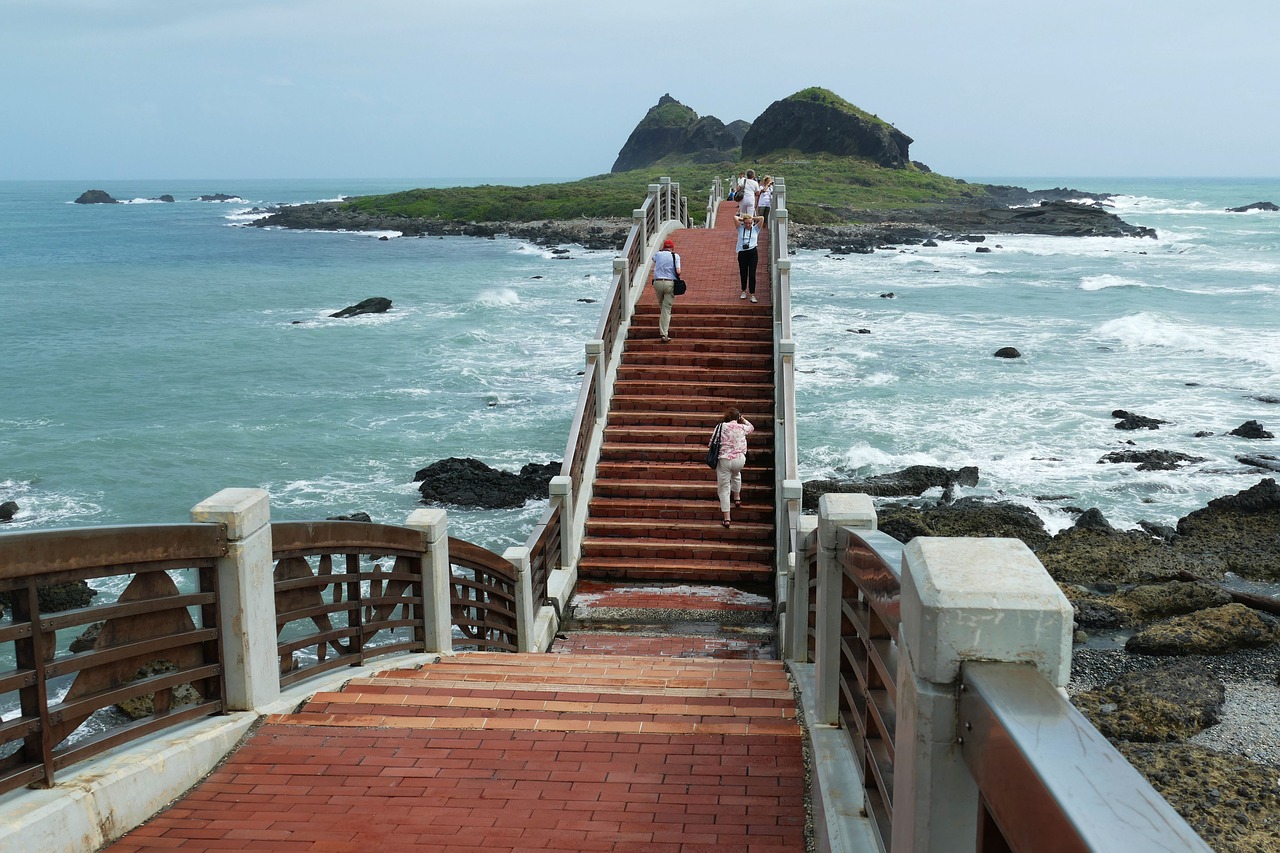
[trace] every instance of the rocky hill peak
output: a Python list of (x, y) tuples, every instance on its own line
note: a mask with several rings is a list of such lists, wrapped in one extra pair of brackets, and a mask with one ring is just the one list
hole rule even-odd
[(862, 110), (826, 89), (811, 87), (770, 105), (752, 124), (742, 140), (741, 153), (744, 158), (751, 158), (777, 151), (789, 150), (807, 154), (826, 153), (839, 156), (854, 156), (870, 159), (883, 166), (895, 168), (907, 167), (909, 161), (909, 147), (913, 140), (887, 122)]
[(698, 163), (713, 163), (733, 159), (732, 153), (740, 144), (749, 125), (744, 121), (736, 121), (727, 126), (715, 116), (699, 117), (697, 113), (668, 94), (664, 94), (634, 129), (621, 150), (611, 170), (615, 173), (649, 167), (672, 155), (677, 155)]

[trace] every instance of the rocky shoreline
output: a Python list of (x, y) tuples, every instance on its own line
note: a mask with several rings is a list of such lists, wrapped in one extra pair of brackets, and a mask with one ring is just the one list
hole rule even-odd
[[(1028, 234), (1064, 236), (1156, 237), (1152, 229), (1131, 225), (1101, 206), (1107, 195), (1060, 188), (1033, 192), (1013, 187), (997, 187), (980, 202), (955, 203), (912, 210), (873, 211), (840, 209), (829, 212), (855, 225), (791, 225), (790, 242), (794, 248), (824, 250), (836, 253), (871, 253), (878, 249), (908, 245), (934, 246), (938, 241), (963, 240), (981, 244), (989, 234)], [(629, 219), (613, 218), (519, 222), (466, 222), (393, 215), (376, 215), (345, 209), (341, 202), (324, 202), (256, 209), (262, 216), (250, 224), (255, 227), (340, 231), (394, 231), (406, 237), (463, 236), (483, 238), (512, 237), (547, 247), (575, 244), (588, 249), (621, 250), (632, 224)]]

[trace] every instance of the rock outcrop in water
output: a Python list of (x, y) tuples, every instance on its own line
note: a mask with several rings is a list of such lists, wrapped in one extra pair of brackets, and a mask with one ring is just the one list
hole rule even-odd
[(1246, 212), (1254, 210), (1273, 212), (1280, 211), (1280, 207), (1274, 203), (1269, 201), (1260, 201), (1248, 205), (1225, 209), (1229, 212)]
[(392, 307), (392, 301), (384, 297), (371, 297), (341, 310), (330, 315), (331, 318), (345, 318), (374, 313), (384, 313)]
[(421, 483), (419, 490), (424, 503), (441, 503), (481, 509), (497, 509), (521, 507), (529, 500), (548, 498), (550, 478), (559, 474), (561, 463), (527, 464), (516, 474), (493, 468), (474, 458), (448, 458), (431, 464), (414, 475), (413, 481)]
[(114, 204), (119, 203), (113, 197), (104, 191), (95, 189), (84, 191), (74, 202), (78, 204)]

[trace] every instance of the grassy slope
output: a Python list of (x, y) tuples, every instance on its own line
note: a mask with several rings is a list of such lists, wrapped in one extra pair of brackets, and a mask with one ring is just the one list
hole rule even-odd
[(643, 200), (647, 185), (666, 175), (679, 182), (693, 210), (702, 210), (714, 176), (728, 177), (748, 168), (786, 179), (792, 221), (806, 224), (857, 222), (856, 211), (908, 208), (985, 195), (984, 186), (911, 169), (886, 169), (859, 158), (777, 153), (765, 160), (693, 166), (676, 158), (648, 169), (596, 176), (572, 182), (521, 187), (488, 186), (413, 190), (385, 195), (360, 197), (347, 202), (347, 207), (369, 213), (477, 222), (526, 222), (539, 220), (614, 217), (628, 218)]

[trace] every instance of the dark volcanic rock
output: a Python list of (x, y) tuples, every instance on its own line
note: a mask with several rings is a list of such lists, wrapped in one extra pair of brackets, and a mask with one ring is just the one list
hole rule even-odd
[(723, 162), (732, 159), (732, 150), (739, 146), (748, 125), (740, 121), (726, 125), (714, 115), (700, 118), (695, 111), (668, 95), (664, 94), (656, 105), (650, 109), (625, 142), (611, 170), (615, 173), (650, 167), (669, 155), (693, 155), (694, 162), (709, 163)]
[(1012, 359), (1016, 359), (1022, 356), (1021, 352), (1013, 347), (1009, 346), (998, 349), (993, 355), (998, 358)]
[(175, 197), (169, 194), (165, 194), (160, 196), (155, 199), (156, 200), (167, 203), (175, 203)]
[(1167, 421), (1151, 418), (1135, 414), (1118, 408), (1111, 413), (1112, 417), (1122, 419), (1115, 425), (1116, 429), (1128, 430), (1145, 429), (1159, 429), (1159, 425), (1170, 423)]
[(1256, 456), (1243, 455), (1235, 457), (1237, 461), (1251, 466), (1273, 471), (1280, 472), (1280, 458), (1269, 455), (1261, 454)]
[(350, 521), (366, 523), (372, 523), (372, 517), (367, 513), (362, 511), (358, 511), (350, 514), (329, 517), (325, 520), (344, 521)]
[(914, 507), (889, 505), (878, 508), (877, 528), (901, 542), (907, 542), (916, 536), (961, 536), (1018, 538), (1034, 551), (1048, 543), (1050, 537), (1038, 516), (1030, 508), (1009, 502), (996, 502), (973, 498), (962, 498), (949, 505), (918, 508)]
[(964, 226), (966, 230), (982, 230), (1001, 233), (1026, 233), (1065, 236), (1156, 237), (1154, 229), (1128, 224), (1112, 213), (1099, 206), (1066, 201), (1046, 201), (1035, 207), (1020, 207), (961, 212), (949, 218), (948, 222)]
[(1102, 686), (1074, 696), (1072, 702), (1102, 734), (1110, 739), (1140, 742), (1181, 742), (1220, 721), (1225, 699), (1225, 685), (1207, 667), (1195, 661), (1181, 661), (1176, 663), (1139, 672), (1125, 674)]
[(1098, 464), (1109, 463), (1137, 463), (1137, 470), (1145, 471), (1154, 470), (1177, 470), (1180, 465), (1207, 461), (1206, 458), (1193, 456), (1174, 451), (1162, 450), (1143, 450), (1141, 451), (1115, 451), (1106, 455), (1098, 460)]
[(0, 504), (0, 523), (11, 521), (20, 509), (18, 504), (13, 501), (6, 501)]
[(561, 463), (526, 464), (518, 475), (495, 469), (475, 459), (448, 458), (434, 463), (416, 473), (413, 480), (422, 484), (419, 488), (423, 502), (448, 504), (487, 509), (499, 509), (523, 506), (528, 500), (548, 497), (550, 479), (560, 473)]
[(234, 200), (239, 198), (239, 196), (222, 193), (217, 193), (213, 194), (207, 194), (199, 196), (196, 200), (208, 202), (220, 202)]
[(119, 203), (105, 191), (95, 189), (86, 191), (79, 196), (74, 202), (78, 204), (112, 204)]
[(1227, 212), (1247, 212), (1253, 210), (1269, 211), (1272, 212), (1280, 211), (1280, 207), (1274, 203), (1269, 201), (1260, 201), (1248, 205), (1232, 208), (1227, 208)]
[(1104, 595), (1091, 595), (1078, 592), (1079, 588), (1068, 585), (1064, 586), (1064, 591), (1077, 609), (1077, 623), (1089, 629), (1124, 627), (1138, 627), (1154, 620), (1187, 614), (1203, 609), (1218, 607), (1232, 603), (1231, 595), (1216, 584), (1204, 582), (1186, 582), (1178, 580), (1161, 583), (1143, 584)]
[[(62, 583), (37, 588), (37, 594), (40, 610), (45, 613), (63, 611), (87, 606), (98, 593), (84, 581)], [(7, 609), (10, 605), (10, 592), (0, 592), (0, 609)]]
[(829, 493), (862, 493), (874, 496), (917, 496), (932, 487), (948, 488), (955, 485), (976, 486), (979, 475), (977, 467), (968, 466), (953, 470), (937, 466), (915, 465), (894, 473), (873, 476), (860, 480), (814, 480), (803, 483), (803, 508), (816, 509), (821, 495)]
[(1262, 424), (1256, 420), (1248, 420), (1240, 426), (1230, 431), (1228, 434), (1251, 439), (1270, 439), (1275, 437), (1272, 433), (1264, 429)]
[(332, 318), (346, 318), (366, 314), (387, 312), (392, 306), (391, 300), (383, 297), (374, 297), (363, 300), (355, 305), (349, 306), (329, 316)]
[(1254, 486), (1235, 495), (1213, 499), (1207, 506), (1180, 519), (1177, 525), (1179, 537), (1171, 544), (1171, 548), (1193, 564), (1189, 567), (1199, 575), (1222, 577), (1227, 570), (1251, 580), (1280, 580), (1280, 490), (1274, 478), (1265, 478)]
[(866, 158), (886, 167), (903, 168), (910, 164), (909, 147), (913, 140), (886, 122), (862, 111), (827, 90), (814, 87), (774, 102), (755, 120), (741, 141), (742, 156), (747, 159), (785, 149), (808, 154), (828, 153), (839, 156), (856, 156)]
[(1218, 853), (1254, 853), (1280, 849), (1280, 829), (1274, 816), (1280, 813), (1280, 790), (1275, 783), (1275, 767), (1255, 763), (1236, 755), (1226, 754), (1195, 744), (1118, 742), (1117, 749), (1186, 820), (1191, 827)]
[(1046, 569), (1054, 579), (1062, 583), (1094, 584), (1099, 582), (1132, 583), (1143, 577), (1170, 577), (1183, 570), (1195, 570), (1195, 564), (1188, 563), (1162, 540), (1154, 539), (1144, 531), (1116, 531), (1107, 527), (1073, 527), (1060, 532), (1041, 548), (1033, 548)]

